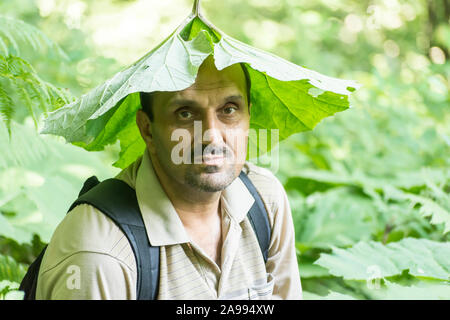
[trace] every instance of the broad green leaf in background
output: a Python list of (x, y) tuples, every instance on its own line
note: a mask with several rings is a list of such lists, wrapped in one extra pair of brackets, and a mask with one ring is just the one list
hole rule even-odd
[(371, 290), (372, 299), (397, 300), (450, 300), (450, 284), (445, 282), (427, 281), (419, 281), (418, 283), (410, 285), (401, 285), (384, 279), (385, 285), (377, 290)]
[(297, 210), (301, 211), (304, 216), (303, 220), (296, 223), (296, 236), (297, 246), (303, 251), (309, 248), (319, 248), (328, 249), (334, 246), (348, 246), (352, 245), (360, 240), (370, 240), (370, 236), (374, 229), (372, 221), (375, 214), (375, 209), (370, 199), (352, 194), (350, 189), (346, 187), (332, 189), (324, 193), (317, 193), (309, 196), (306, 200), (307, 204), (306, 208), (293, 208), (294, 220), (298, 214)]
[[(328, 293), (324, 295), (307, 291), (303, 291), (303, 298), (306, 300), (353, 300), (357, 299), (358, 294), (354, 295), (357, 292), (363, 292), (366, 298), (373, 300), (377, 299), (388, 300), (446, 300), (450, 299), (450, 284), (444, 281), (422, 280), (417, 280), (409, 284), (400, 284), (384, 279), (383, 282), (378, 285), (373, 284), (369, 287), (366, 282), (359, 283), (359, 284), (354, 281), (347, 281), (346, 283), (349, 287), (357, 291), (353, 292), (345, 288), (339, 288), (332, 285), (333, 289), (328, 290)], [(336, 290), (341, 290), (344, 292), (334, 291)]]
[(374, 274), (381, 278), (399, 275), (405, 270), (409, 270), (409, 274), (416, 277), (429, 278), (448, 281), (450, 278), (450, 243), (446, 242), (444, 243), (432, 241), (425, 239), (405, 238), (400, 241), (391, 243), (384, 245), (378, 242), (360, 242), (348, 249), (343, 249), (334, 247), (331, 254), (322, 254), (315, 263), (323, 267), (328, 269), (331, 274), (349, 280), (366, 280)]
[[(335, 172), (323, 170), (292, 168), (289, 177), (286, 181), (287, 187), (294, 187), (299, 177), (303, 180), (314, 181), (318, 184), (320, 183), (323, 190), (342, 185), (353, 186), (361, 188), (371, 188), (386, 191), (385, 185), (390, 185), (399, 188), (409, 189), (415, 187), (426, 185), (430, 179), (438, 181), (441, 180), (442, 184), (450, 182), (450, 170), (447, 168), (422, 168), (419, 170), (411, 172), (392, 172), (390, 177), (376, 176), (371, 176), (363, 172), (357, 168), (353, 168), (353, 173), (343, 172)], [(300, 188), (306, 188), (307, 186), (301, 184)], [(307, 190), (301, 190), (303, 194)], [(316, 184), (313, 189), (318, 187)]]
[(319, 266), (310, 262), (306, 262), (304, 258), (302, 257), (298, 260), (300, 260), (299, 267), (299, 271), (301, 278), (302, 279), (313, 278), (326, 277), (330, 276), (330, 275), (327, 269)]
[(68, 142), (81, 146), (87, 150), (102, 150), (107, 145), (120, 140), (121, 152), (118, 160), (114, 165), (123, 168), (133, 162), (143, 151), (145, 147), (135, 124), (134, 114), (140, 107), (138, 92), (175, 91), (186, 89), (194, 83), (199, 67), (208, 56), (213, 55), (216, 67), (220, 70), (237, 63), (244, 63), (249, 72), (252, 83), (251, 91), (252, 107), (250, 125), (254, 128), (279, 129), (279, 136), (282, 140), (295, 133), (313, 129), (319, 121), (349, 107), (348, 95), (360, 86), (354, 81), (332, 78), (293, 64), (283, 59), (240, 42), (228, 36), (209, 23), (199, 12), (199, 1), (196, 0), (192, 14), (161, 44), (129, 67), (125, 69), (77, 100), (49, 114), (41, 133), (45, 133), (63, 136)]

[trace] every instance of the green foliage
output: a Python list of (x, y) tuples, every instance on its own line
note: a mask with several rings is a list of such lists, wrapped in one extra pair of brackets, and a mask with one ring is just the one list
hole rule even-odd
[[(331, 189), (325, 193), (316, 193), (309, 197), (303, 207), (293, 206), (297, 218), (295, 222), (297, 238), (297, 246), (301, 252), (305, 252), (310, 249), (315, 248), (327, 249), (336, 246), (349, 246), (355, 243), (359, 240), (369, 240), (374, 228), (372, 220), (376, 218), (376, 210), (369, 198), (357, 194), (350, 197), (346, 196), (353, 193), (351, 189), (343, 187)], [(294, 194), (290, 194), (292, 198), (296, 196)]]
[(16, 282), (20, 282), (25, 274), (26, 268), (24, 265), (18, 263), (11, 258), (11, 257), (0, 255), (0, 281), (3, 280), (8, 280)]
[(15, 260), (15, 261), (24, 265), (30, 265), (40, 253), (46, 244), (42, 242), (38, 235), (35, 234), (31, 242), (25, 243), (20, 243), (10, 238), (4, 236), (0, 236), (0, 251), (3, 255), (8, 256)]
[(67, 58), (64, 52), (52, 41), (36, 28), (27, 24), (22, 21), (2, 16), (0, 16), (0, 60), (0, 115), (7, 126), (9, 135), (11, 135), (10, 125), (13, 118), (20, 119), (27, 115), (32, 117), (36, 128), (40, 112), (46, 112), (56, 109), (69, 102), (70, 96), (64, 91), (41, 79), (31, 64), (19, 56), (21, 51), (21, 45), (26, 45), (31, 46), (34, 51), (42, 50), (44, 46), (48, 46), (52, 52), (56, 52), (62, 57)]
[(384, 286), (378, 290), (373, 290), (372, 294), (375, 299), (396, 300), (446, 300), (450, 299), (450, 284), (443, 282), (421, 281), (410, 285), (401, 285), (386, 280)]
[(444, 223), (445, 226), (444, 233), (450, 232), (450, 195), (444, 191), (443, 187), (439, 187), (439, 186), (430, 181), (427, 181), (427, 188), (421, 191), (421, 195), (405, 192), (388, 185), (384, 190), (387, 199), (408, 200), (411, 204), (411, 208), (418, 204), (420, 205), (420, 213), (425, 217), (431, 216), (430, 222), (433, 224), (439, 224)]
[(44, 52), (47, 48), (51, 54), (56, 55), (61, 58), (67, 60), (69, 59), (64, 51), (53, 41), (37, 28), (23, 21), (6, 16), (0, 15), (0, 47), (2, 56), (7, 56), (11, 55), (18, 56), (22, 56), (22, 46), (30, 46), (34, 52)]
[(331, 254), (322, 254), (315, 263), (328, 269), (331, 274), (337, 276), (341, 276), (345, 279), (352, 280), (364, 280), (368, 278), (368, 274), (374, 269), (378, 277), (391, 277), (397, 275), (401, 275), (404, 270), (409, 270), (409, 274), (418, 277), (422, 277), (441, 280), (450, 280), (450, 244), (436, 242), (424, 239), (405, 238), (400, 241), (391, 243), (384, 245), (378, 242), (360, 242), (348, 249), (342, 249), (334, 247)]
[(59, 59), (67, 64), (67, 57), (60, 47), (36, 28), (16, 19), (0, 16), (0, 103), (0, 248), (0, 299), (23, 299), (23, 293), (17, 290), (28, 266), (36, 257), (50, 238), (54, 230), (77, 195), (83, 181), (93, 173), (102, 179), (112, 176), (112, 171), (105, 168), (102, 158), (71, 145), (66, 144), (56, 137), (39, 135), (36, 131), (42, 124), (42, 114), (60, 107), (71, 99), (70, 94), (43, 80), (30, 63), (25, 58), (27, 49), (48, 54), (48, 59)]
[(0, 123), (0, 148), (5, 151), (6, 156), (1, 159), (0, 164), (0, 214), (0, 234), (12, 239), (20, 243), (30, 242), (33, 234), (37, 234), (43, 242), (48, 242), (54, 230), (71, 204), (75, 200), (84, 180), (95, 173), (101, 180), (111, 176), (111, 171), (106, 168), (100, 159), (84, 150), (63, 142), (55, 137), (37, 135), (35, 130), (26, 125), (12, 123), (12, 140), (7, 139), (6, 128)]
[(2, 280), (4, 281), (0, 281), (0, 300), (23, 300), (24, 294), (24, 292), (18, 290), (20, 284), (6, 280)]
[[(304, 121), (315, 130), (293, 135), (281, 143), (278, 176), (287, 190), (295, 225), (298, 262), (305, 299), (449, 299), (449, 196), (450, 192), (449, 33), (448, 21), (442, 18), (444, 0), (428, 1), (387, 0), (334, 2), (324, 1), (204, 1), (204, 8), (208, 17), (234, 38), (271, 52), (297, 64), (341, 79), (355, 79), (364, 86), (339, 108), (353, 107), (343, 112), (338, 112), (319, 123)], [(87, 7), (81, 25), (74, 28), (69, 22), (70, 1), (62, 2), (47, 13), (33, 0), (1, 1), (0, 10), (17, 19), (0, 18), (0, 118), (0, 183), (0, 273), (0, 298), (21, 298), (18, 283), (26, 267), (40, 251), (78, 192), (83, 180), (94, 173), (101, 179), (111, 177), (110, 164), (118, 159), (119, 148), (123, 153), (116, 165), (122, 167), (140, 155), (143, 145), (130, 112), (139, 107), (137, 94), (131, 94), (114, 107), (103, 109), (101, 115), (81, 128), (89, 138), (82, 146), (95, 152), (120, 140), (111, 150), (89, 153), (49, 135), (38, 135), (32, 127), (40, 126), (39, 113), (56, 109), (60, 104), (52, 102), (52, 86), (68, 88), (77, 96), (90, 90), (126, 66), (98, 54), (105, 54), (108, 40), (120, 43), (115, 37), (101, 37), (101, 43), (91, 35), (98, 30), (104, 33), (97, 12), (126, 12), (125, 8), (132, 10), (133, 2), (78, 1)], [(182, 43), (190, 42), (200, 55), (192, 55), (194, 66), (208, 49), (204, 44), (218, 43), (222, 37), (221, 32), (204, 32), (208, 26), (197, 18), (181, 33)], [(128, 52), (130, 62), (161, 41), (164, 35), (159, 26), (147, 32), (150, 38), (141, 39), (130, 31), (127, 36), (133, 39), (133, 46), (112, 50), (110, 57)], [(268, 83), (275, 88), (266, 94), (282, 97), (273, 103), (281, 108), (287, 97), (273, 78), (249, 68), (256, 86)], [(254, 126), (261, 120), (277, 125), (307, 111), (298, 109), (291, 118), (284, 113), (262, 114)], [(310, 91), (307, 85), (297, 98), (306, 100), (321, 97), (321, 91)], [(90, 118), (94, 113), (73, 114), (71, 119)], [(439, 62), (431, 52), (442, 52), (445, 60)], [(70, 59), (64, 58), (55, 42), (62, 47)], [(239, 18), (239, 23), (230, 23), (230, 16)], [(52, 43), (39, 29), (56, 40)], [(179, 0), (180, 4), (191, 4), (191, 0)], [(332, 107), (325, 115), (334, 114)], [(39, 28), (18, 21), (24, 20)], [(139, 52), (134, 45), (145, 48)], [(139, 19), (137, 10), (133, 19)]]

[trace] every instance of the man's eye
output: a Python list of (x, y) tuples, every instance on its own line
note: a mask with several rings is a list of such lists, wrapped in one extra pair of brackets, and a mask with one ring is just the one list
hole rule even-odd
[(183, 111), (178, 112), (178, 116), (182, 119), (184, 119), (184, 120), (192, 118), (193, 115), (192, 112), (185, 110), (181, 110)]
[(223, 109), (224, 114), (229, 115), (233, 114), (236, 110), (236, 107), (232, 106), (228, 106)]

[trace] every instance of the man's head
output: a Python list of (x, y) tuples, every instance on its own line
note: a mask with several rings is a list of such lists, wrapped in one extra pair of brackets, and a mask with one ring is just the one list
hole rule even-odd
[[(250, 79), (244, 66), (239, 64), (233, 65), (220, 71), (216, 69), (211, 55), (200, 67), (195, 83), (190, 87), (184, 90), (173, 92), (154, 92), (150, 94), (141, 94), (141, 103), (144, 110), (138, 110), (136, 121), (151, 156), (153, 165), (158, 174), (162, 174), (179, 184), (188, 186), (201, 191), (214, 192), (222, 190), (227, 186), (239, 175), (246, 157), (247, 145), (247, 138), (250, 116)], [(184, 160), (181, 164), (175, 160), (181, 144), (185, 147), (181, 152)], [(180, 132), (183, 138), (179, 142)]]

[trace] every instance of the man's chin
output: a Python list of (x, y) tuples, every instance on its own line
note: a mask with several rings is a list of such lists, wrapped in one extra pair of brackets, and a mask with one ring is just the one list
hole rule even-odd
[(228, 168), (220, 166), (212, 165), (201, 165), (199, 170), (187, 170), (185, 178), (186, 183), (193, 187), (197, 188), (201, 191), (214, 192), (220, 191), (226, 188), (230, 184), (231, 184), (236, 177), (235, 172), (235, 168)]

